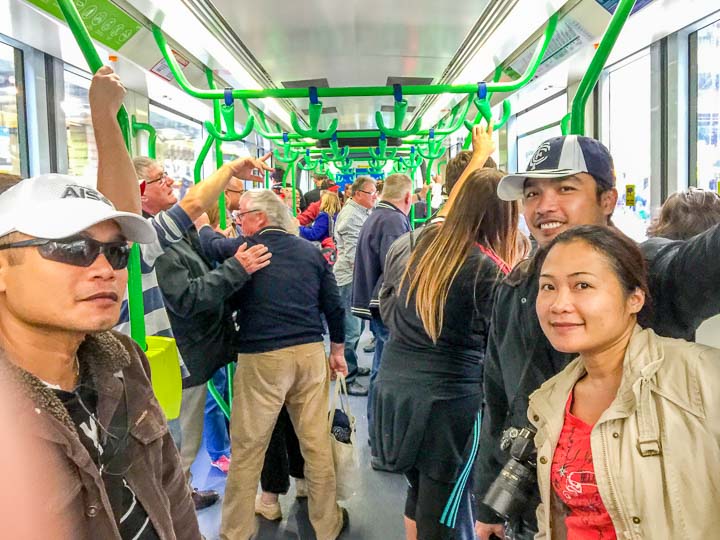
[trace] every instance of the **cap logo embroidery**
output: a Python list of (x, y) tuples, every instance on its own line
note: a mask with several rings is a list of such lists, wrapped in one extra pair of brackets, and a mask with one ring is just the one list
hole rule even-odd
[(550, 146), (548, 142), (545, 142), (537, 149), (535, 153), (532, 157), (528, 166), (528, 170), (534, 170), (540, 164), (549, 158)]
[(68, 185), (61, 197), (62, 199), (67, 198), (75, 198), (95, 200), (102, 202), (112, 207), (112, 203), (100, 193), (94, 189), (79, 185)]

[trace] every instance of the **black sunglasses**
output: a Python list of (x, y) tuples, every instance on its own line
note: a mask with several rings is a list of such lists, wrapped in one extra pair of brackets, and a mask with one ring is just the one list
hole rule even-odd
[(104, 254), (113, 269), (119, 270), (127, 267), (131, 248), (125, 241), (107, 242), (101, 242), (94, 239), (81, 237), (59, 240), (36, 239), (1, 245), (0, 250), (27, 247), (38, 247), (38, 251), (44, 259), (80, 267), (88, 267), (93, 264), (100, 254)]

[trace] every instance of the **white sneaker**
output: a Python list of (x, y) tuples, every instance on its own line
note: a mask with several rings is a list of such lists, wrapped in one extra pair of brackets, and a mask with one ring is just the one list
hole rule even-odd
[(278, 521), (282, 519), (282, 511), (279, 502), (269, 504), (262, 502), (262, 495), (258, 494), (255, 500), (255, 514), (259, 515), (270, 521)]
[(307, 498), (308, 494), (307, 487), (305, 479), (296, 479), (295, 482), (296, 494), (296, 498)]

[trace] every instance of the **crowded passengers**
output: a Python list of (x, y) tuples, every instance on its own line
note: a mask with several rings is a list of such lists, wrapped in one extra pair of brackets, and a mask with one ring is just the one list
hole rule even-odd
[[(492, 127), (472, 130), (473, 150), (454, 157), (446, 168), (447, 201), (440, 209), (426, 208), (426, 223), (414, 229), (407, 217), (429, 188), (416, 192), (410, 176), (392, 173), (380, 186), (370, 177), (358, 177), (340, 198), (338, 186), (323, 176), (306, 195), (283, 187), (284, 170), (269, 167), (270, 155), (227, 162), (178, 201), (162, 165), (147, 158), (130, 159), (115, 117), (126, 91), (110, 68), (102, 68), (92, 79), (90, 101), (99, 161), (97, 190), (70, 176), (50, 174), (24, 180), (4, 176), (0, 191), (0, 365), (4, 421), (17, 423), (17, 449), (32, 448), (49, 470), (42, 482), (32, 474), (48, 510), (34, 523), (9, 518), (6, 525), (13, 537), (39, 537), (52, 529), (56, 538), (201, 539), (196, 512), (219, 501), (218, 493), (193, 489), (190, 468), (203, 442), (209, 381), (234, 388), (229, 432), (222, 416), (217, 424), (228, 441), (212, 462), (227, 475), (220, 535), (224, 540), (246, 540), (256, 535), (256, 516), (281, 519), (278, 496), (288, 491), (292, 475), (298, 496), (307, 496), (310, 521), (318, 540), (340, 539), (350, 526), (349, 512), (338, 504), (334, 457), (327, 428), (330, 381), (344, 378), (350, 395), (366, 398), (372, 468), (403, 474), (408, 485), (403, 517), (408, 540), (455, 540), (501, 538), (711, 538), (720, 526), (720, 513), (712, 510), (720, 490), (720, 421), (717, 416), (720, 351), (692, 343), (699, 324), (720, 311), (715, 287), (720, 269), (712, 256), (720, 247), (720, 199), (716, 194), (691, 192), (670, 197), (644, 244), (636, 245), (611, 223), (618, 198), (611, 154), (601, 143), (588, 137), (566, 136), (546, 140), (534, 153), (525, 172), (506, 176), (493, 163)], [(145, 352), (129, 337), (130, 319), (126, 288), (132, 243), (139, 246), (146, 334), (176, 339), (183, 390), (179, 417), (168, 421), (152, 392), (152, 374)], [(357, 350), (365, 319), (376, 341), (371, 370), (358, 365)], [(257, 170), (272, 173), (278, 188), (245, 190), (244, 181), (260, 181)], [(523, 485), (508, 480), (507, 465), (526, 472)], [(536, 244), (536, 250), (519, 230), (521, 212)], [(22, 494), (8, 506), (20, 510), (33, 496)], [(519, 457), (514, 451), (525, 436), (532, 451)], [(216, 378), (236, 362), (233, 381)]]

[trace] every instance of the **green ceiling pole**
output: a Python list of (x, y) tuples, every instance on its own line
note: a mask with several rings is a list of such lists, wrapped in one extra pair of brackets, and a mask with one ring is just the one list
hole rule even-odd
[[(178, 65), (160, 28), (153, 24), (152, 29), (155, 40), (178, 85), (191, 96), (203, 99), (223, 99), (224, 91), (199, 89), (191, 85)], [(557, 25), (558, 15), (554, 14), (548, 21), (544, 37), (526, 71), (518, 80), (506, 82), (488, 83), (486, 88), (491, 92), (508, 92), (517, 90), (527, 84), (533, 77), (551, 40)], [(353, 87), (319, 88), (315, 89), (318, 98), (392, 96), (396, 95), (393, 86), (376, 86), (374, 87)], [(292, 98), (311, 98), (310, 88), (272, 88), (259, 90), (233, 89), (232, 94), (235, 99)], [(457, 94), (470, 94), (478, 91), (478, 83), (458, 85), (410, 85), (401, 87), (403, 95), (435, 95), (448, 93)], [(329, 138), (334, 130), (329, 129), (316, 138)], [(312, 126), (306, 131), (314, 131)], [(350, 136), (361, 136), (356, 133)], [(338, 138), (343, 138), (340, 133)]]
[[(213, 100), (213, 108), (214, 126), (206, 121), (205, 126), (208, 132), (215, 140), (215, 152), (216, 170), (223, 166), (222, 143), (222, 135), (218, 136), (220, 133), (222, 125), (221, 114), (221, 108), (219, 100)], [(221, 192), (218, 202), (219, 227), (224, 231), (227, 226), (226, 217), (225, 194)], [(214, 76), (212, 70), (206, 67), (205, 72), (207, 81), (210, 89), (215, 89)], [(228, 135), (232, 129), (234, 132), (234, 107), (232, 113), (232, 122), (227, 124)], [(216, 129), (209, 129), (212, 127)]]
[(585, 135), (585, 108), (588, 100), (598, 80), (608, 58), (637, 0), (621, 0), (615, 12), (585, 75), (582, 80), (572, 104), (571, 110), (570, 135)]
[[(128, 267), (128, 296), (131, 336), (143, 350), (147, 350), (146, 334), (140, 261), (140, 250), (138, 244), (133, 244)], [(69, 0), (58, 0), (59, 6), (70, 28), (92, 73), (97, 72), (103, 65), (94, 45), (73, 1)], [(127, 151), (131, 154), (131, 139), (129, 117), (126, 109), (123, 104), (117, 114), (117, 119), (122, 132)]]
[(132, 136), (136, 136), (140, 131), (144, 131), (148, 133), (148, 137), (147, 154), (149, 158), (156, 159), (156, 149), (157, 133), (155, 128), (151, 124), (138, 122), (133, 114), (131, 121)]

